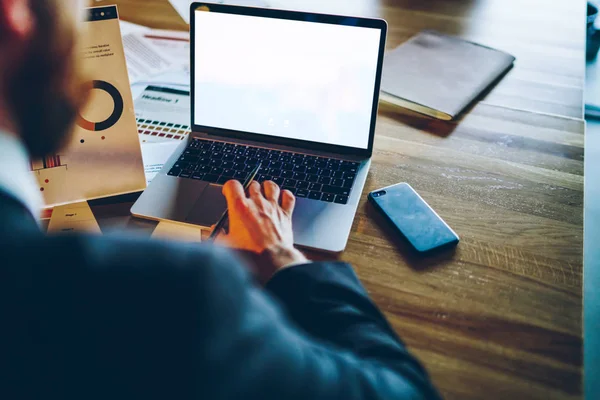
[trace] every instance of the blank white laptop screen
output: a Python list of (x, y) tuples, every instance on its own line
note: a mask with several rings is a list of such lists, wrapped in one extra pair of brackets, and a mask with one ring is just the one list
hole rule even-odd
[(368, 149), (381, 31), (377, 29), (201, 11), (195, 11), (195, 85), (194, 124), (204, 126), (363, 149)]

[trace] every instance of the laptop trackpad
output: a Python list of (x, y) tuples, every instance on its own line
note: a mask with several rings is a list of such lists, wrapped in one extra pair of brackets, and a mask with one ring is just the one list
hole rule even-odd
[(186, 222), (206, 227), (210, 227), (216, 223), (226, 209), (226, 200), (222, 193), (222, 186), (210, 184), (206, 188), (200, 197), (196, 202), (187, 217)]

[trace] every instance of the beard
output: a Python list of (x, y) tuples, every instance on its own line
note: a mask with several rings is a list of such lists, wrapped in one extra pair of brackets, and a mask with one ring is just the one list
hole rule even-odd
[(35, 20), (35, 30), (20, 63), (9, 75), (7, 90), (7, 104), (19, 135), (27, 148), (31, 158), (36, 159), (53, 154), (64, 148), (68, 141), (79, 110), (84, 106), (87, 99), (87, 92), (84, 88), (75, 33), (76, 27), (74, 19), (65, 12), (62, 0), (30, 0), (31, 7)]

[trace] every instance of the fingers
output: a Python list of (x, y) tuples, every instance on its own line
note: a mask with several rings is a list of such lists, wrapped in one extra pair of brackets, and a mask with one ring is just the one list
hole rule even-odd
[(247, 200), (243, 187), (239, 181), (235, 180), (229, 180), (223, 187), (223, 195), (226, 197), (228, 209), (232, 210), (238, 205), (245, 204)]
[(255, 203), (259, 203), (264, 200), (264, 198), (261, 191), (261, 187), (259, 183), (256, 181), (252, 181), (248, 189), (249, 196)]
[(290, 191), (286, 190), (284, 190), (281, 195), (281, 206), (284, 212), (290, 217), (293, 213), (296, 201), (295, 197), (294, 196)]
[(263, 184), (263, 189), (265, 196), (267, 200), (272, 202), (277, 203), (279, 202), (280, 194), (280, 189), (278, 185), (271, 181), (265, 181)]

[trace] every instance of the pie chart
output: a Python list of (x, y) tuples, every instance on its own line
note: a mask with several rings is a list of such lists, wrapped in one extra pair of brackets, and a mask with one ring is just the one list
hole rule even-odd
[(87, 86), (87, 90), (99, 89), (107, 93), (112, 98), (114, 105), (113, 111), (109, 117), (102, 121), (96, 122), (90, 121), (84, 118), (80, 114), (77, 123), (77, 125), (86, 130), (91, 131), (103, 131), (109, 129), (117, 123), (123, 114), (124, 106), (123, 98), (117, 88), (113, 85), (105, 81), (99, 80), (92, 80)]

